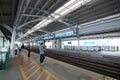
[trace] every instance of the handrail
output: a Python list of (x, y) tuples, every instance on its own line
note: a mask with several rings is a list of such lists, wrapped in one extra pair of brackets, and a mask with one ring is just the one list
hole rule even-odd
[(4, 65), (4, 66), (5, 71), (8, 67), (8, 64), (10, 52), (10, 46), (9, 49), (7, 53), (6, 53)]

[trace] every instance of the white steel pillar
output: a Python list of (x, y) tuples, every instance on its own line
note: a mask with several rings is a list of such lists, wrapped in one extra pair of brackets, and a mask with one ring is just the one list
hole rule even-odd
[(10, 57), (15, 57), (14, 51), (15, 43), (16, 31), (16, 29), (14, 27), (13, 29), (11, 41), (10, 50)]
[(80, 48), (80, 38), (78, 36), (77, 40), (78, 38), (78, 51)]

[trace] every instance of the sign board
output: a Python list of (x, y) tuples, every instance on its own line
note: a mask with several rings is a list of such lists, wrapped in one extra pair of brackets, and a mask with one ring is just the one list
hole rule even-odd
[(64, 37), (72, 36), (76, 34), (72, 31), (68, 31), (70, 32), (66, 32), (55, 34), (55, 38)]

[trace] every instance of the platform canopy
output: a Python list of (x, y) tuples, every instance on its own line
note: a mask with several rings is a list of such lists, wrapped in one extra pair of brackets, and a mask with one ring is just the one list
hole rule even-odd
[(71, 28), (71, 27), (92, 21), (109, 16), (115, 15), (120, 13), (120, 0), (0, 0), (0, 28), (7, 38), (10, 39), (11, 37), (11, 32), (5, 27), (2, 26), (5, 25), (10, 26), (10, 28), (16, 28), (17, 32), (17, 36), (16, 39), (19, 40), (25, 40), (31, 38), (37, 37), (41, 35), (48, 34), (50, 34), (56, 31), (63, 30), (61, 29)]

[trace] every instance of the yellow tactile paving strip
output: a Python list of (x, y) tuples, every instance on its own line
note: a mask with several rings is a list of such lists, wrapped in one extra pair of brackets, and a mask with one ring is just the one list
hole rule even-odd
[[(44, 80), (50, 80), (51, 78), (55, 80), (60, 80), (58, 77), (51, 73), (47, 70), (35, 62), (32, 58), (28, 58), (24, 53), (20, 53), (22, 54), (20, 55), (17, 57), (16, 56), (16, 61), (20, 69), (22, 75), (24, 79), (25, 80), (41, 80), (42, 76), (45, 74), (47, 74), (47, 77), (46, 75)], [(18, 57), (21, 56), (25, 59), (24, 60), (23, 62), (23, 60), (21, 61)], [(34, 76), (37, 75), (37, 77)], [(40, 72), (39, 74), (37, 73)], [(29, 75), (27, 74), (30, 73)]]

